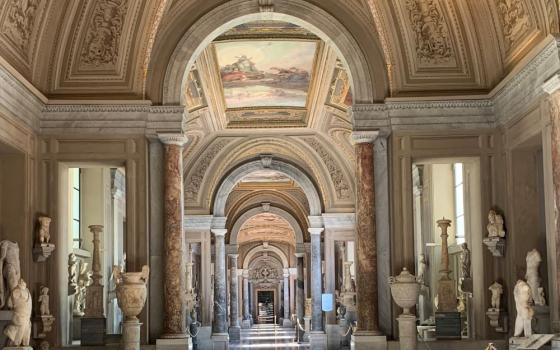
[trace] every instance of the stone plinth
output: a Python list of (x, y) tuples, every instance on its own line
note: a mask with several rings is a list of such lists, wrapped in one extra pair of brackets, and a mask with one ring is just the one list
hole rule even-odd
[(400, 350), (416, 350), (417, 341), (416, 318), (414, 315), (400, 315), (397, 319), (399, 326), (399, 342)]
[(312, 331), (310, 332), (309, 333), (309, 345), (310, 343), (309, 349), (312, 350), (327, 350), (328, 345), (327, 342), (327, 335), (325, 332), (319, 331), (321, 332)]
[(33, 256), (35, 261), (38, 262), (45, 262), (49, 257), (55, 249), (55, 245), (50, 243), (42, 243), (40, 244), (36, 244), (33, 249)]
[(460, 312), (435, 312), (436, 328), (436, 339), (461, 339), (462, 324)]
[(170, 338), (165, 339), (156, 339), (156, 350), (189, 350), (193, 349), (192, 342), (191, 338), (176, 338), (174, 339)]
[(355, 334), (351, 336), (351, 344), (350, 348), (353, 350), (387, 350), (387, 340), (385, 336), (374, 335), (362, 334)]
[(137, 321), (126, 321), (122, 323), (122, 327), (121, 350), (140, 350), (140, 339), (141, 323)]
[(34, 349), (30, 346), (5, 346), (7, 347), (3, 347), (2, 350), (32, 350)]
[(216, 333), (213, 333), (211, 338), (212, 340), (213, 346), (213, 350), (227, 350), (229, 347), (229, 337), (228, 333), (224, 333), (220, 334)]
[(82, 317), (81, 320), (81, 346), (101, 346), (105, 345), (106, 321), (105, 317)]

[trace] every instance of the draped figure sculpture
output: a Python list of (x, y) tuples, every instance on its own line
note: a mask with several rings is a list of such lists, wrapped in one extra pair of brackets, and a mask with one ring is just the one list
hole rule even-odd
[(8, 346), (29, 346), (29, 343), (31, 331), (31, 322), (32, 300), (31, 294), (27, 288), (26, 284), (21, 278), (18, 283), (11, 293), (9, 298), (7, 300), (8, 307), (13, 309), (13, 316), (10, 324), (4, 329), (3, 333), (8, 339)]
[[(21, 269), (20, 270), (19, 247), (16, 242), (5, 240), (0, 242), (0, 309), (4, 308), (12, 290), (17, 286), (20, 279)], [(8, 308), (12, 308), (9, 305)]]

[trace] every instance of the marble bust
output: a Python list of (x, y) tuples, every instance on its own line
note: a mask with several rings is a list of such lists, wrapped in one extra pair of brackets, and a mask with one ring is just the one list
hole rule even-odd
[(20, 275), (21, 271), (20, 266), (19, 251), (19, 247), (17, 243), (6, 240), (4, 241), (0, 241), (0, 309), (7, 305), (6, 304), (11, 291), (16, 287), (20, 279)]
[(12, 308), (14, 312), (11, 322), (4, 330), (4, 334), (8, 339), (8, 346), (28, 346), (31, 332), (31, 321), (32, 299), (31, 295), (23, 279), (20, 279), (17, 285), (13, 290), (8, 300), (8, 307)]
[(491, 238), (495, 237), (504, 238), (505, 236), (504, 224), (503, 217), (494, 210), (490, 210), (488, 216), (488, 226), (487, 224), (488, 237)]
[(532, 296), (531, 287), (524, 280), (518, 280), (514, 289), (514, 297), (517, 314), (515, 322), (514, 335), (516, 338), (523, 334), (526, 338), (532, 335), (531, 321), (534, 315), (534, 311), (532, 305)]
[(500, 283), (496, 282), (495, 282), (488, 288), (491, 292), (491, 308), (494, 309), (499, 310), (500, 308), (501, 295), (503, 294), (503, 287)]
[(540, 253), (535, 249), (533, 249), (527, 253), (526, 260), (526, 273), (525, 277), (529, 286), (530, 286), (533, 300), (536, 305), (545, 305), (544, 291), (541, 285), (541, 280), (538, 269), (542, 260)]

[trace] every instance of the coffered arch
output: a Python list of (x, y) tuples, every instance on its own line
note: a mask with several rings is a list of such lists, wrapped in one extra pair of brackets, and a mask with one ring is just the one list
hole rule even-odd
[(243, 269), (247, 269), (253, 261), (256, 255), (261, 253), (267, 252), (271, 252), (275, 254), (279, 258), (283, 268), (289, 268), (289, 260), (286, 256), (284, 252), (280, 249), (272, 245), (269, 245), (266, 247), (262, 245), (258, 245), (250, 250), (245, 256), (242, 265)]

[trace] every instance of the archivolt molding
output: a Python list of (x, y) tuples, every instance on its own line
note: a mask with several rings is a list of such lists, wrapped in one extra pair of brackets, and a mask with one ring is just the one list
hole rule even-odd
[(289, 260), (284, 252), (280, 249), (273, 245), (268, 245), (266, 248), (262, 245), (258, 245), (247, 252), (243, 260), (243, 269), (247, 269), (251, 265), (252, 265), (257, 261), (253, 261), (254, 257), (258, 254), (266, 253), (270, 252), (275, 254), (280, 259), (281, 265), (284, 269), (289, 267)]

